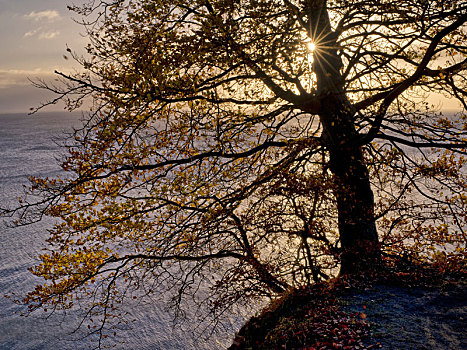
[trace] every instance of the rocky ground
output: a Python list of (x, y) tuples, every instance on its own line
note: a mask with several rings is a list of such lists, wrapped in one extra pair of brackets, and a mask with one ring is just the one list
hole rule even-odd
[(342, 299), (343, 309), (348, 312), (359, 312), (370, 325), (369, 337), (363, 340), (366, 345), (381, 344), (382, 349), (413, 350), (431, 349), (448, 350), (462, 350), (467, 349), (467, 284), (460, 283), (435, 287), (410, 287), (378, 285), (366, 290), (348, 292)]
[(234, 350), (245, 349), (288, 349), (313, 350), (342, 349), (352, 350), (356, 349), (435, 350), (467, 350), (467, 283), (465, 278), (431, 283), (424, 275), (425, 281), (420, 282), (417, 275), (402, 276), (392, 275), (373, 282), (368, 281), (353, 283), (339, 281), (315, 286), (290, 293), (274, 303), (258, 317), (253, 317), (240, 331), (230, 349)]

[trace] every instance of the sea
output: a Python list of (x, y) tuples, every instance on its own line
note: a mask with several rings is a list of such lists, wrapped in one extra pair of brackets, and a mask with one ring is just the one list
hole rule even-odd
[[(39, 310), (27, 316), (23, 315), (26, 308), (13, 302), (42, 282), (27, 270), (38, 261), (37, 257), (46, 246), (47, 230), (53, 223), (48, 219), (32, 225), (21, 227), (12, 227), (8, 218), (0, 218), (0, 350), (43, 350), (92, 349), (97, 345), (95, 339), (87, 336), (84, 330), (76, 330), (76, 326), (81, 321), (72, 311), (64, 315), (60, 313), (49, 314)], [(81, 116), (79, 113), (53, 112), (32, 115), (20, 114), (0, 114), (0, 207), (14, 206), (23, 192), (29, 176), (54, 177), (60, 175), (61, 171), (57, 160), (64, 151), (59, 145), (58, 139), (63, 139), (72, 128), (80, 125)], [(150, 305), (130, 301), (123, 306), (123, 311), (131, 315), (132, 322), (118, 331), (116, 336), (106, 340), (103, 345), (118, 349), (159, 350), (194, 349), (226, 349), (231, 343), (235, 333), (250, 315), (247, 311), (225, 316), (221, 327), (208, 334), (199, 334), (199, 320), (189, 319), (174, 324), (174, 315), (163, 300), (167, 299), (161, 293), (160, 302), (156, 301)]]

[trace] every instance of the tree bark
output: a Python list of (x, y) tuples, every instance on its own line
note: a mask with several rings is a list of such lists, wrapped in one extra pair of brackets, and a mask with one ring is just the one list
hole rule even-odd
[(336, 187), (335, 194), (337, 202), (339, 231), (341, 248), (341, 274), (354, 274), (365, 270), (378, 268), (380, 258), (380, 246), (374, 218), (374, 199), (370, 184), (367, 167), (364, 163), (361, 149), (357, 147), (345, 147), (330, 150), (330, 166), (336, 180)]
[(326, 1), (311, 1), (314, 7), (310, 8), (310, 30), (309, 35), (316, 45), (316, 49), (314, 53), (314, 71), (317, 77), (317, 93), (320, 100), (320, 108), (319, 115), (323, 128), (322, 139), (329, 152), (330, 162), (330, 169), (335, 178), (335, 196), (337, 201), (338, 221), (341, 249), (341, 274), (354, 274), (378, 267), (380, 260), (380, 246), (374, 216), (374, 198), (370, 182), (368, 170), (364, 160), (362, 149), (355, 141), (358, 135), (353, 122), (354, 111), (344, 91), (344, 80), (340, 72), (342, 62), (338, 54), (337, 39), (337, 34), (332, 31), (326, 7)]

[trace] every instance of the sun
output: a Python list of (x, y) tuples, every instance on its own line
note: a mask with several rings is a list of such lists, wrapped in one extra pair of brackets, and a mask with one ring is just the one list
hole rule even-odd
[(314, 42), (311, 42), (307, 43), (308, 50), (312, 52), (314, 52), (316, 48), (316, 44)]

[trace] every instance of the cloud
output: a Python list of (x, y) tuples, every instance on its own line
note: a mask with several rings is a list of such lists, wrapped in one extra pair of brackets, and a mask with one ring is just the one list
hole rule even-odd
[(56, 31), (52, 32), (44, 32), (39, 35), (39, 39), (44, 39), (48, 40), (52, 39), (56, 37), (60, 34), (60, 31)]
[(8, 69), (0, 69), (0, 89), (9, 88), (16, 86), (20, 86), (31, 85), (31, 81), (28, 79), (51, 79), (54, 77), (53, 72), (39, 68), (30, 70)]
[(33, 36), (39, 32), (42, 28), (43, 27), (40, 27), (38, 28), (25, 33), (24, 36), (25, 37), (29, 37)]
[(40, 27), (25, 33), (23, 36), (25, 38), (32, 37), (37, 35), (38, 39), (42, 39), (49, 40), (53, 39), (60, 35), (60, 31), (57, 30), (53, 31), (43, 31), (43, 27)]
[(47, 10), (38, 12), (33, 11), (27, 15), (24, 16), (27, 18), (36, 21), (40, 21), (44, 20), (53, 21), (61, 19), (61, 17), (58, 11), (54, 10)]
[(23, 35), (24, 39), (25, 38), (36, 36), (40, 39), (50, 40), (55, 38), (60, 35), (60, 31), (56, 29), (50, 24), (62, 19), (58, 11), (54, 10), (46, 10), (44, 11), (38, 11), (40, 12), (33, 11), (28, 14), (23, 16), (28, 20), (31, 20), (35, 22), (41, 22), (41, 26), (35, 29), (30, 30)]

